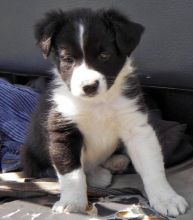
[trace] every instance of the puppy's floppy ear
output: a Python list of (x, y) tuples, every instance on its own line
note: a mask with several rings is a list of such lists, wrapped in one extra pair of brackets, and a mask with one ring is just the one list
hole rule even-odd
[(139, 42), (141, 38), (141, 36), (144, 31), (144, 27), (141, 25), (137, 23), (135, 23), (129, 20), (123, 15), (119, 12), (115, 10), (111, 9), (106, 12), (104, 12), (104, 16), (106, 24), (111, 28), (114, 33), (116, 42), (119, 49), (123, 52), (128, 56), (132, 53), (131, 52), (135, 49)]
[(37, 41), (37, 44), (40, 48), (42, 52), (45, 59), (49, 56), (51, 49), (54, 37), (59, 30), (62, 25), (64, 25), (65, 21), (65, 15), (63, 11), (52, 11), (48, 13), (47, 12), (44, 18), (38, 22), (35, 26), (35, 37)]

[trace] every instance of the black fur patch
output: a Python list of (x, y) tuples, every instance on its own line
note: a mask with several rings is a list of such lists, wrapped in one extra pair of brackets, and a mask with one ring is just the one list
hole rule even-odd
[[(87, 9), (80, 9), (67, 12), (59, 11), (52, 11), (49, 13), (36, 25), (35, 34), (37, 41), (43, 53), (44, 57), (48, 57), (51, 52), (54, 61), (63, 80), (68, 83), (70, 81), (74, 68), (82, 63), (83, 57), (88, 67), (102, 73), (106, 79), (109, 88), (112, 86), (126, 59), (136, 47), (139, 42), (144, 29), (141, 25), (133, 22), (128, 19), (116, 10), (111, 10), (103, 11), (105, 10), (94, 11)], [(79, 27), (81, 23), (84, 28), (84, 36), (83, 34), (84, 47), (83, 52), (79, 41), (80, 36)], [(69, 62), (69, 56), (71, 61), (73, 60), (73, 62)], [(60, 54), (64, 51), (63, 55)]]
[(140, 84), (138, 79), (134, 72), (126, 77), (125, 83), (123, 87), (123, 95), (130, 99), (135, 99), (137, 100), (136, 104), (138, 105), (138, 110), (143, 111), (141, 112), (145, 112), (147, 111), (146, 106)]
[(48, 118), (48, 122), (49, 140), (50, 141), (49, 146), (50, 157), (58, 172), (63, 175), (66, 173), (73, 171), (73, 170), (78, 168), (82, 165), (80, 160), (81, 156), (81, 151), (83, 143), (83, 137), (79, 130), (74, 123), (64, 119), (60, 113), (53, 111), (51, 111)]
[(51, 103), (47, 102), (48, 97), (48, 93), (46, 92), (47, 93), (43, 94), (41, 98), (37, 109), (33, 115), (29, 130), (21, 152), (21, 158), (24, 171), (24, 172), (27, 177), (31, 177), (40, 178), (54, 175), (54, 171), (52, 167), (48, 149), (47, 147), (49, 143), (48, 134), (48, 132), (46, 127), (47, 115), (51, 105)]
[(25, 175), (29, 177), (34, 177), (38, 178), (47, 177), (55, 177), (55, 171), (52, 166), (54, 165), (60, 174), (64, 174), (73, 170), (81, 166), (80, 161), (80, 157), (83, 138), (81, 134), (77, 128), (75, 124), (71, 123), (63, 118), (60, 113), (55, 112), (51, 109), (53, 108), (53, 104), (47, 101), (48, 95), (44, 95), (37, 110), (34, 115), (33, 118), (28, 135), (25, 142), (21, 153), (23, 166)]

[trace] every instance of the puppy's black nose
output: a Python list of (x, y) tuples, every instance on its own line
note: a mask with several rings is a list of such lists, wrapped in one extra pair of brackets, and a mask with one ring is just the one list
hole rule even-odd
[(99, 85), (99, 81), (97, 80), (95, 81), (94, 82), (89, 84), (85, 84), (82, 88), (85, 94), (88, 95), (93, 95), (97, 92)]

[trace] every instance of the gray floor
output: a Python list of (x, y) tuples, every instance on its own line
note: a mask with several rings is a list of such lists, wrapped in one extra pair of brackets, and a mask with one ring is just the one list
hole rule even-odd
[[(41, 206), (41, 204), (36, 204), (17, 200), (12, 202), (6, 203), (0, 206), (0, 219), (11, 219), (18, 220), (16, 219), (29, 220), (27, 219), (34, 220), (46, 219), (51, 220), (60, 220), (64, 219), (71, 220), (76, 220), (87, 219), (91, 220), (92, 218), (81, 215), (72, 214), (67, 216), (64, 214), (58, 214), (52, 215), (50, 211), (51, 211), (49, 207)], [(189, 201), (190, 207), (186, 214), (178, 217), (177, 220), (193, 220), (193, 160), (191, 160), (167, 171), (168, 180), (177, 192), (182, 195)], [(142, 183), (138, 175), (117, 175), (114, 179), (113, 185), (112, 186), (113, 188), (132, 187), (138, 188), (143, 191)], [(93, 218), (95, 220), (98, 218)]]
[[(184, 215), (179, 216), (176, 220), (193, 220), (193, 160), (192, 160), (187, 161), (187, 162), (175, 167), (168, 170), (167, 171), (167, 176), (169, 181), (173, 187), (178, 193), (186, 198), (190, 206), (190, 207), (186, 214)], [(127, 186), (134, 187), (138, 188), (143, 191), (143, 186), (139, 176), (137, 175), (127, 175), (123, 176), (117, 176), (112, 187), (117, 188), (125, 187)], [(170, 218), (173, 219), (175, 218)]]

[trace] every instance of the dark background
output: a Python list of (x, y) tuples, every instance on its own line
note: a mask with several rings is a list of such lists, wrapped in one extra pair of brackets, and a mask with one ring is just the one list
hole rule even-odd
[(95, 9), (102, 8), (117, 8), (130, 17), (135, 21), (140, 23), (145, 26), (146, 30), (140, 44), (133, 55), (143, 81), (149, 84), (156, 84), (190, 88), (193, 87), (193, 0), (191, 0), (113, 0), (25, 0), (21, 0), (17, 1), (11, 0), (0, 0), (0, 71), (5, 72), (29, 73), (34, 74), (41, 73), (45, 74), (50, 66), (48, 61), (44, 61), (38, 49), (35, 44), (33, 33), (33, 24), (47, 11), (51, 9), (62, 9), (66, 10), (78, 7), (90, 7)]

